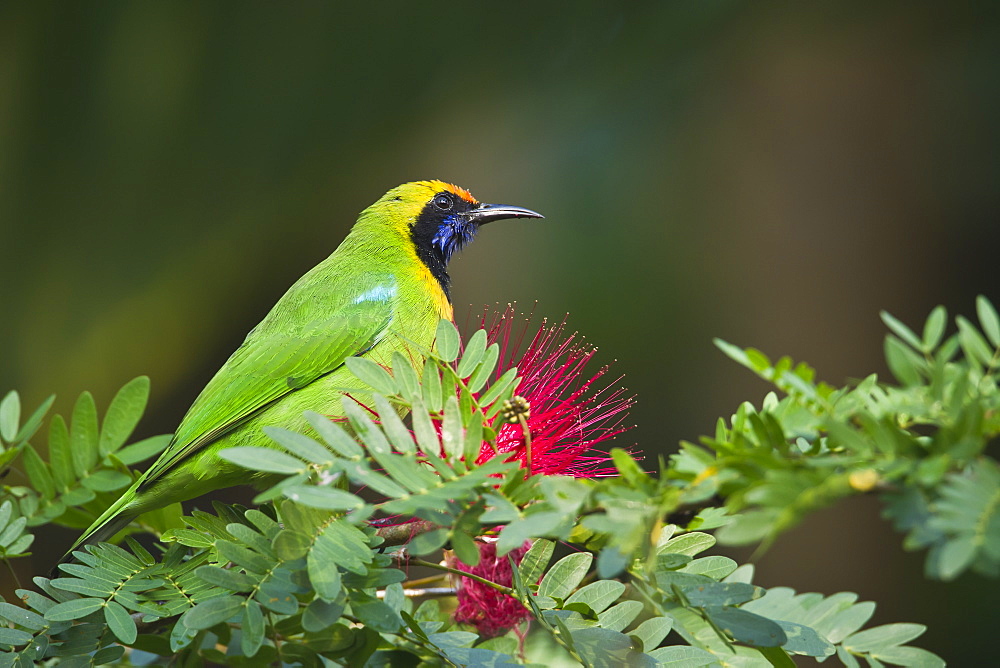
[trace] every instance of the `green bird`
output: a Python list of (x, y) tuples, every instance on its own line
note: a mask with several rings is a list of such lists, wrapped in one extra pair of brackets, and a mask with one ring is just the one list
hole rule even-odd
[(274, 425), (297, 431), (310, 431), (303, 412), (310, 410), (332, 416), (342, 415), (342, 388), (358, 384), (344, 364), (346, 357), (362, 356), (388, 367), (394, 352), (400, 352), (419, 370), (423, 362), (421, 351), (431, 348), (439, 319), (453, 317), (447, 265), (455, 252), (473, 240), (481, 224), (503, 219), (543, 217), (528, 208), (479, 203), (467, 190), (439, 181), (419, 181), (395, 187), (361, 213), (348, 235), (332, 254), (303, 276), (285, 293), (203, 389), (182, 420), (167, 448), (147, 471), (78, 539), (65, 558), (80, 546), (108, 539), (143, 513), (224, 487), (264, 481), (267, 474), (253, 474), (217, 456), (220, 450), (235, 446), (278, 447), (262, 433), (262, 427)]

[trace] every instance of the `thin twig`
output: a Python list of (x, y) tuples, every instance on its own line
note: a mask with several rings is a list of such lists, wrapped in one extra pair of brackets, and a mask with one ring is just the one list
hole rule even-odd
[(470, 579), (493, 588), (505, 594), (513, 596), (514, 592), (512, 588), (501, 585), (476, 575), (437, 563), (431, 562), (416, 558), (410, 557), (408, 561), (411, 565), (422, 566), (439, 570)]

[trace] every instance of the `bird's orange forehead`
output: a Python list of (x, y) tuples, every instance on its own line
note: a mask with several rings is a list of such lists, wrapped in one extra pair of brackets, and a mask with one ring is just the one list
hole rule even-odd
[(456, 185), (438, 181), (433, 183), (439, 186), (439, 190), (445, 190), (452, 193), (461, 198), (470, 204), (477, 205), (479, 204), (478, 200), (468, 191), (465, 189)]
[(451, 183), (442, 183), (444, 189), (460, 197), (470, 204), (479, 204), (479, 201), (467, 190)]

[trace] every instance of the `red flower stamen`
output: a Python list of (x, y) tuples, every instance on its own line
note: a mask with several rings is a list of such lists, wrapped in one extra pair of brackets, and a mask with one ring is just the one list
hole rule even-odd
[(488, 330), (488, 341), (498, 343), (501, 351), (497, 375), (515, 365), (522, 380), (516, 394), (526, 400), (530, 408), (526, 423), (530, 438), (530, 459), (523, 424), (507, 423), (500, 426), (495, 444), (484, 443), (477, 463), (483, 463), (499, 453), (510, 453), (511, 459), (519, 459), (525, 467), (530, 463), (530, 474), (557, 474), (587, 477), (610, 475), (616, 470), (612, 467), (601, 465), (608, 462), (608, 456), (594, 447), (631, 428), (623, 423), (635, 399), (622, 388), (611, 388), (621, 377), (606, 383), (600, 382), (609, 369), (606, 365), (588, 378), (583, 371), (598, 350), (588, 344), (576, 343), (576, 333), (565, 336), (565, 319), (550, 327), (546, 320), (516, 360), (528, 330), (529, 317), (519, 332), (514, 333), (515, 312), (510, 305), (503, 312), (483, 315), (480, 325)]
[[(454, 613), (455, 622), (473, 625), (484, 639), (499, 636), (516, 627), (532, 614), (518, 600), (487, 585), (464, 577), (459, 582), (457, 592), (458, 606)], [(529, 542), (501, 557), (497, 556), (495, 542), (479, 543), (480, 561), (477, 566), (471, 567), (455, 559), (454, 566), (459, 570), (476, 575), (498, 584), (509, 587), (512, 583), (511, 565), (508, 554), (518, 566), (530, 546)]]

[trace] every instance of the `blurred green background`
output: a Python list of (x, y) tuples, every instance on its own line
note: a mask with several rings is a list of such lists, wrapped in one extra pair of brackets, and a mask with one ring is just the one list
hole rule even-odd
[[(641, 447), (651, 465), (679, 441), (707, 433), (744, 398), (759, 401), (766, 387), (722, 356), (711, 344), (712, 336), (809, 361), (831, 383), (883, 370), (881, 308), (917, 325), (936, 303), (969, 315), (977, 292), (1000, 302), (995, 266), (1000, 232), (1000, 14), (984, 2), (977, 10), (954, 3), (812, 3), (793, 6), (715, 1), (628, 3), (374, 3), (364, 9), (315, 3), (2, 3), (0, 17), (0, 392), (16, 386), (32, 407), (53, 391), (64, 414), (79, 391), (90, 389), (103, 409), (117, 387), (138, 374), (151, 375), (154, 395), (140, 435), (171, 431), (201, 386), (290, 284), (336, 246), (360, 210), (398, 182), (435, 177), (467, 186), (479, 199), (526, 206), (545, 213), (546, 221), (492, 225), (452, 265), (457, 318), (488, 303), (515, 301), (544, 315), (570, 318), (639, 395), (635, 428), (619, 443)], [(872, 500), (860, 499), (824, 512), (780, 541), (759, 563), (759, 583), (825, 591), (852, 590), (878, 602), (877, 621), (935, 622), (920, 643), (959, 665), (975, 665), (991, 630), (998, 583), (969, 575), (948, 586), (921, 580), (921, 555), (905, 554)], [(40, 537), (36, 553), (53, 555), (70, 541), (69, 533)]]

